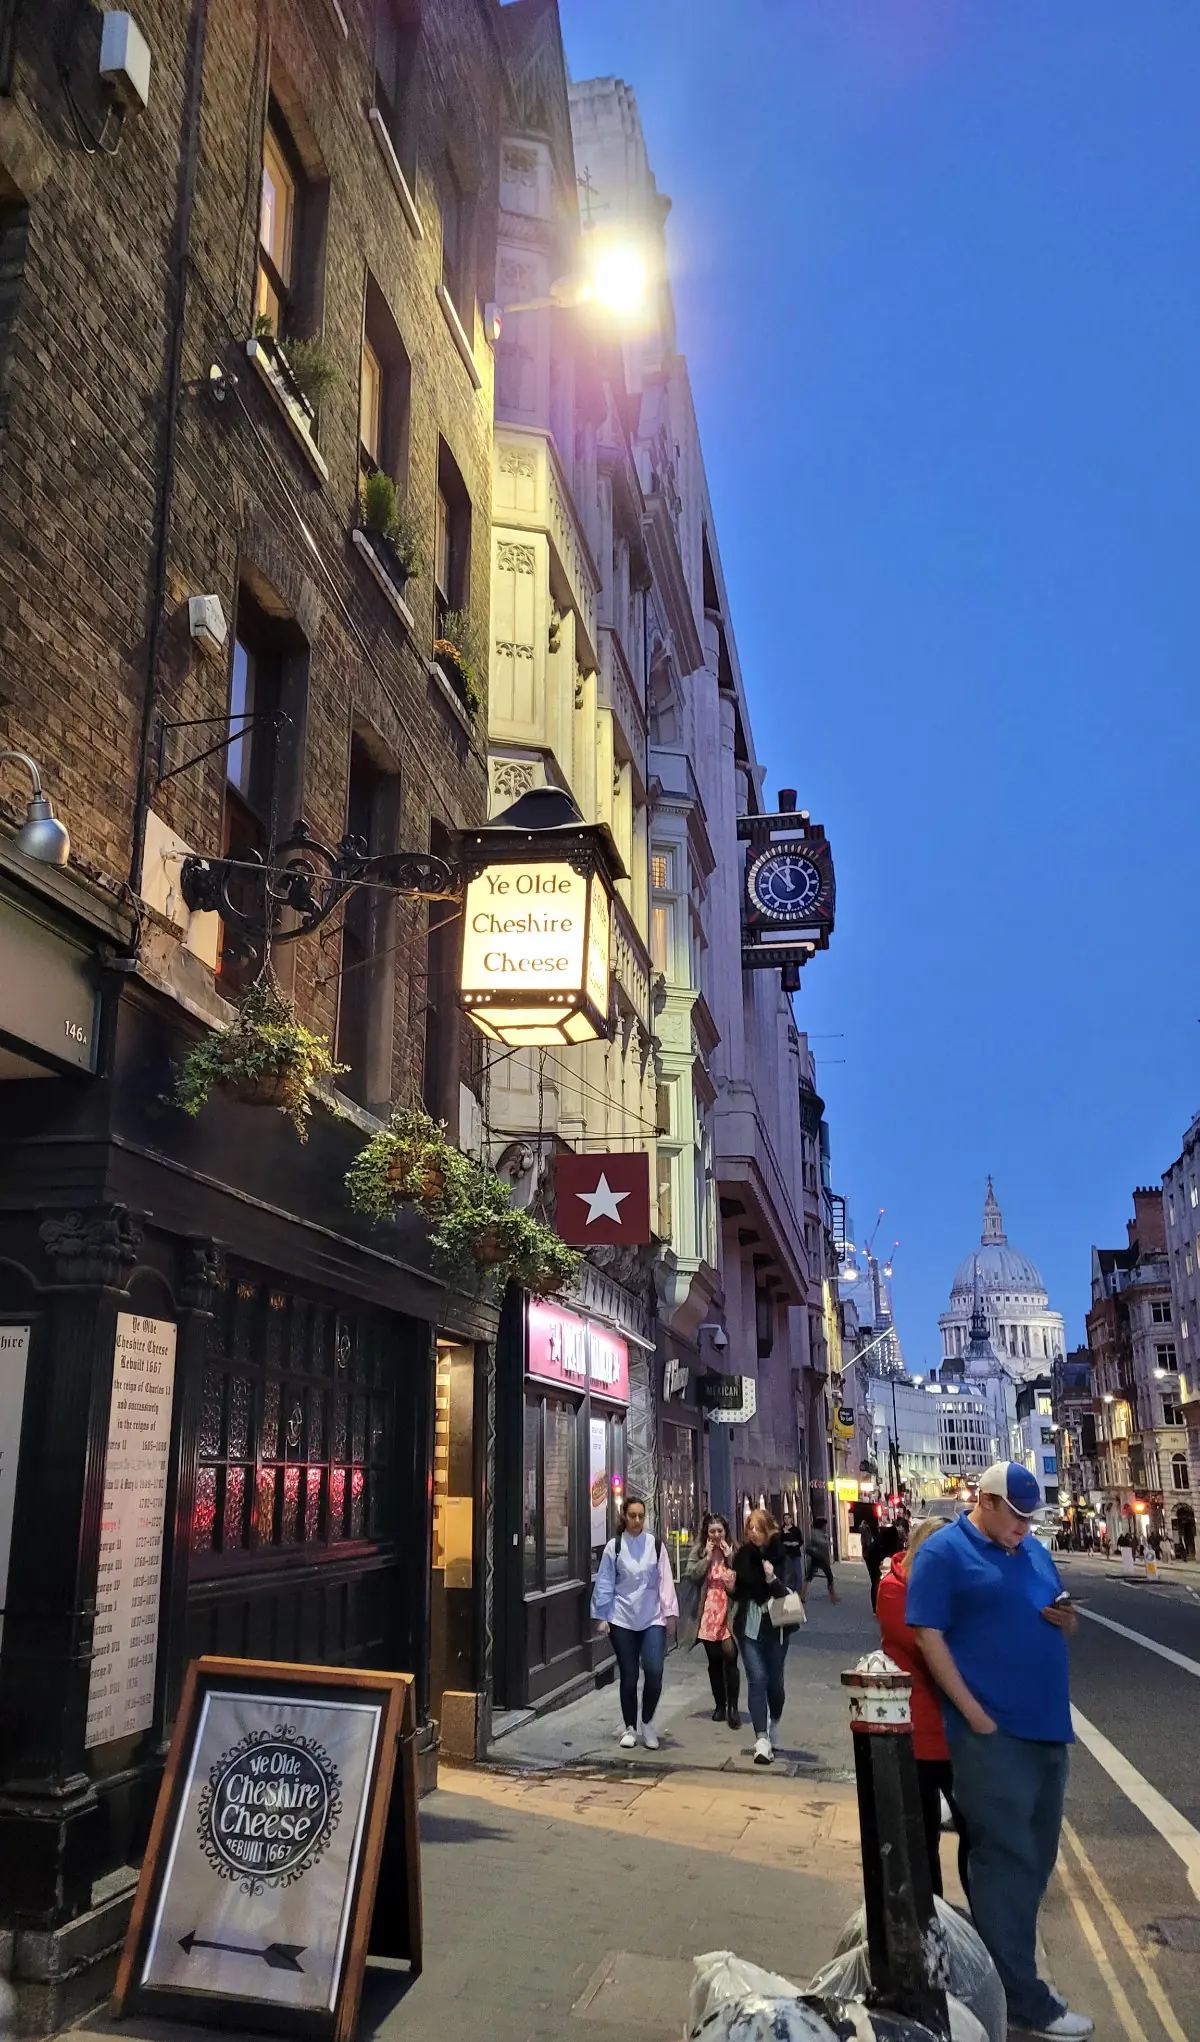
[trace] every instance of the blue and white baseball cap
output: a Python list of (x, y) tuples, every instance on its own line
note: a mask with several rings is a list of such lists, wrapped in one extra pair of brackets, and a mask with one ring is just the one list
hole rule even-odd
[(1029, 1520), (1044, 1507), (1041, 1491), (1035, 1476), (1023, 1465), (1010, 1461), (998, 1461), (987, 1468), (979, 1480), (978, 1491), (980, 1495), (993, 1495), (1002, 1498), (1017, 1515)]

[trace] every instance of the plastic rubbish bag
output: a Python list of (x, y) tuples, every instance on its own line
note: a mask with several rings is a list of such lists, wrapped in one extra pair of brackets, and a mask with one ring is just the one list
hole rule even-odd
[[(935, 1899), (937, 1948), (931, 1952), (930, 1976), (973, 2013), (988, 2042), (1005, 2042), (1007, 2031), (1007, 2007), (1003, 1988), (994, 1964), (974, 1926), (941, 1898)], [(865, 1908), (860, 1908), (845, 1926), (838, 1940), (834, 1959), (819, 1971), (807, 1991), (852, 1997), (865, 1995), (870, 1985)]]
[(693, 1962), (693, 1978), (689, 2001), (689, 2027), (694, 2030), (708, 2013), (720, 2005), (755, 1995), (759, 1997), (795, 1997), (801, 1989), (795, 1983), (739, 1957), (731, 1951), (721, 1950), (698, 1955)]

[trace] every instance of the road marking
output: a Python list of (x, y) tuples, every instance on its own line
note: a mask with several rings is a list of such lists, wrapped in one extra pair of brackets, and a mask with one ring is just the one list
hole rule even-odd
[(1149, 2042), (1147, 2037), (1117, 1976), (1065, 1858), (1060, 1856), (1057, 1869), (1066, 1889), (1083, 1934), (1129, 2042)]
[(1137, 1631), (1086, 1607), (1079, 1607), (1078, 1614), (1138, 1644), (1200, 1679), (1200, 1661), (1188, 1657), (1156, 1641)]
[(1187, 2037), (1159, 1980), (1144, 1958), (1126, 1918), (1107, 1890), (1079, 1837), (1069, 1822), (1064, 1821), (1063, 1834), (1078, 1859), (1088, 1881), (1108, 1916), (1129, 1959), (1136, 1970), (1151, 2003), (1170, 2042), (1190, 2042)]
[(1200, 1832), (1165, 1799), (1103, 1734), (1072, 1705), (1072, 1717), (1077, 1736), (1097, 1761), (1163, 1838), (1184, 1864), (1193, 1894), (1200, 1901)]

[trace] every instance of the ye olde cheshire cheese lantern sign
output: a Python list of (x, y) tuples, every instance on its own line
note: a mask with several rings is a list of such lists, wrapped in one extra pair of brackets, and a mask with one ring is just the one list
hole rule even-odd
[(335, 848), (316, 839), (302, 821), (263, 858), (257, 852), (217, 859), (188, 856), (181, 866), (181, 895), (192, 911), (215, 911), (244, 950), (261, 957), (269, 944), (314, 933), (357, 886), (383, 886), (401, 898), (462, 903), (464, 932), (460, 988), (464, 1009), (485, 1035), (514, 1047), (572, 1044), (608, 1037), (612, 893), (617, 880), (628, 876), (607, 825), (586, 824), (571, 797), (555, 787), (530, 790), (490, 824), (461, 833), (452, 859), (404, 850), (370, 856), (364, 842), (349, 834)]
[(513, 1047), (567, 1045), (608, 1037), (612, 889), (625, 870), (607, 826), (585, 824), (570, 797), (558, 789), (531, 790), (491, 824), (460, 838), (465, 887), (460, 993), (464, 1010), (485, 1035)]

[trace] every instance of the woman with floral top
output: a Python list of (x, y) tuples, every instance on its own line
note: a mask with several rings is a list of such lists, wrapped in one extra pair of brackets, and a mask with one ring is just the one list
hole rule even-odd
[(734, 1584), (731, 1537), (727, 1521), (720, 1515), (706, 1515), (685, 1573), (698, 1590), (697, 1639), (705, 1648), (714, 1703), (712, 1721), (725, 1721), (732, 1730), (740, 1728), (739, 1710), (740, 1676), (736, 1645), (732, 1636), (729, 1596)]

